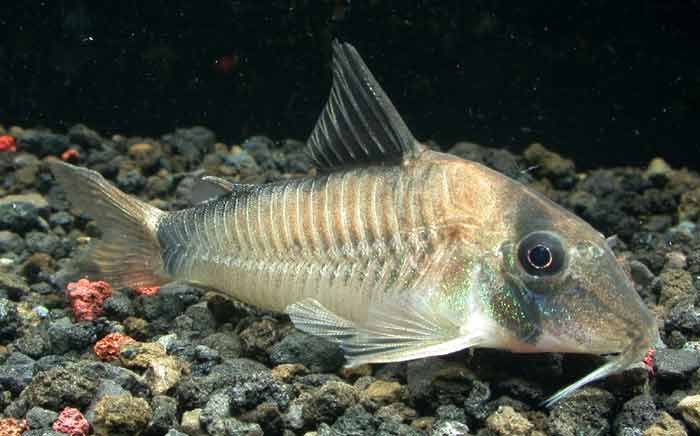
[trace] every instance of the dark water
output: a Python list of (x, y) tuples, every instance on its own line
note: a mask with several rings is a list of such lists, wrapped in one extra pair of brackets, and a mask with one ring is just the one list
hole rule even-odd
[(575, 159), (579, 167), (644, 163), (660, 154), (675, 165), (700, 168), (700, 55), (700, 4), (697, 0), (624, 2), (600, 1), (542, 2), (472, 1), (414, 0), (334, 1), (192, 1), (105, 2), (67, 1), (3, 1), (0, 14), (0, 123), (62, 130), (80, 121), (100, 131), (140, 135), (159, 135), (177, 127), (201, 124), (213, 129), (224, 142), (239, 142), (247, 135), (262, 133), (278, 138), (306, 138), (324, 102), (330, 85), (329, 44), (334, 36), (355, 44), (419, 139), (433, 139), (446, 147), (459, 139), (518, 150), (536, 140)]

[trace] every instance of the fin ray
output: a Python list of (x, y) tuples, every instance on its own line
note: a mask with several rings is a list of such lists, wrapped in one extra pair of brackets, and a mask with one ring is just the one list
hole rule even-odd
[(336, 167), (367, 164), (376, 164), (399, 163), (407, 159), (414, 158), (423, 150), (423, 146), (418, 143), (385, 93), (353, 46), (349, 44), (333, 41), (333, 85), (327, 102), (307, 143), (307, 149), (318, 168), (328, 170)]
[(57, 160), (51, 160), (48, 164), (55, 177), (64, 189), (66, 195), (72, 205), (85, 212), (92, 218), (96, 220), (102, 232), (102, 238), (94, 243), (82, 268), (89, 278), (106, 280), (116, 287), (130, 286), (135, 287), (162, 284), (166, 279), (162, 271), (162, 261), (160, 255), (160, 248), (156, 235), (157, 226), (164, 212), (134, 197), (127, 195), (108, 182), (96, 171), (74, 166)]

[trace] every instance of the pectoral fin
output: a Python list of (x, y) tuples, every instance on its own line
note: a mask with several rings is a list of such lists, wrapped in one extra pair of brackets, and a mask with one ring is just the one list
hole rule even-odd
[(310, 334), (323, 337), (340, 345), (346, 356), (348, 368), (367, 363), (381, 363), (402, 361), (430, 356), (446, 354), (477, 345), (481, 341), (478, 336), (466, 336), (460, 333), (459, 326), (430, 307), (425, 299), (417, 298), (396, 298), (370, 308), (367, 322), (362, 325), (358, 325), (331, 312), (314, 299), (306, 299), (287, 307), (286, 311), (297, 329)]

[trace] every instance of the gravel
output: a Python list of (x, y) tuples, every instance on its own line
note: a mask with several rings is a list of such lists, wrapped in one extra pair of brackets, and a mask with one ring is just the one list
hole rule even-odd
[[(693, 172), (673, 169), (658, 159), (647, 168), (602, 168), (580, 173), (572, 158), (553, 153), (536, 143), (520, 155), (464, 142), (446, 148), (455, 154), (477, 160), (529, 184), (583, 217), (605, 234), (617, 234), (616, 254), (625, 261), (641, 296), (657, 315), (663, 344), (655, 351), (652, 373), (641, 363), (620, 374), (581, 389), (548, 410), (538, 405), (571, 378), (600, 364), (600, 359), (583, 356), (550, 354), (529, 356), (490, 350), (477, 350), (401, 363), (343, 368), (344, 358), (338, 346), (295, 330), (284, 315), (267, 313), (188, 284), (168, 283), (149, 296), (128, 288), (114, 290), (104, 302), (99, 318), (77, 322), (67, 304), (65, 285), (78, 278), (76, 263), (86, 248), (85, 239), (100, 234), (92, 222), (67, 204), (41, 159), (59, 155), (70, 146), (79, 152), (76, 163), (97, 169), (123, 189), (169, 210), (187, 206), (195, 172), (204, 168), (208, 173), (252, 184), (312, 172), (299, 141), (253, 136), (234, 146), (217, 143), (215, 134), (204, 127), (183, 128), (156, 138), (106, 137), (84, 125), (75, 125), (65, 134), (30, 129), (20, 132), (17, 153), (0, 152), (0, 167), (12, 171), (0, 184), (0, 417), (27, 419), (30, 435), (53, 435), (52, 424), (65, 407), (78, 408), (90, 422), (93, 434), (194, 435), (301, 435), (311, 431), (318, 435), (610, 435), (633, 436), (689, 433), (699, 428), (700, 317), (697, 294), (700, 283), (700, 200), (700, 177)], [(92, 349), (97, 341), (116, 331), (135, 339), (114, 351), (116, 360), (102, 362)]]

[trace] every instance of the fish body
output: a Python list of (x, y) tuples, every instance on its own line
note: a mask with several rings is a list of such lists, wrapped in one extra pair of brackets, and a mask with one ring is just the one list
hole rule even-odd
[(146, 286), (177, 279), (190, 282), (262, 308), (288, 313), (296, 328), (340, 343), (350, 364), (399, 361), (447, 353), (474, 346), (506, 349), (518, 352), (568, 352), (616, 354), (607, 364), (550, 398), (554, 402), (581, 386), (640, 360), (658, 335), (654, 318), (637, 294), (601, 234), (579, 218), (528, 187), (482, 165), (428, 149), (416, 141), (356, 51), (347, 44), (334, 43), (334, 82), (330, 97), (307, 146), (319, 169), (319, 175), (260, 185), (235, 184), (211, 177), (201, 181), (222, 194), (186, 210), (165, 213), (116, 189), (95, 172), (55, 161), (51, 168), (73, 203), (93, 216), (104, 231), (91, 256), (96, 275), (123, 286)]

